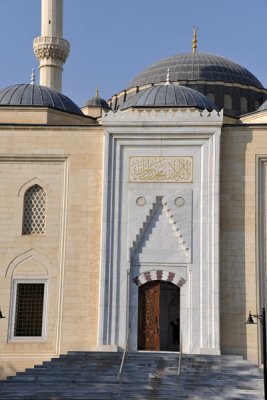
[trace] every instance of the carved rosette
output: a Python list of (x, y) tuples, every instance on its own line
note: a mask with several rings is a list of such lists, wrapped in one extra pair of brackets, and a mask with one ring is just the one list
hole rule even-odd
[(55, 59), (60, 60), (64, 64), (69, 54), (70, 49), (70, 45), (68, 41), (64, 39), (55, 37), (38, 37), (34, 39), (33, 46), (34, 52), (36, 57), (39, 61), (51, 59)]

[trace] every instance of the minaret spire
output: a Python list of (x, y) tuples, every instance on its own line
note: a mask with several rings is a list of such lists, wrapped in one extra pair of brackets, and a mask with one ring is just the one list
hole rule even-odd
[(59, 92), (62, 90), (62, 77), (63, 65), (67, 58), (69, 53), (70, 46), (68, 41), (62, 38), (63, 30), (63, 0), (42, 0), (42, 17), (41, 36), (34, 39), (33, 46), (35, 55), (39, 61), (40, 77), (40, 84), (48, 87)]

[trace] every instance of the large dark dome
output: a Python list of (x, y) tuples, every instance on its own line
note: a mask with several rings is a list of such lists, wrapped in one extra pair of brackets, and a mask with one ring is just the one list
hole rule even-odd
[(221, 110), (223, 107), (225, 115), (236, 117), (257, 110), (262, 103), (267, 99), (267, 91), (256, 77), (245, 68), (232, 61), (220, 56), (204, 53), (182, 53), (166, 58), (152, 65), (135, 77), (126, 89), (113, 96), (110, 103), (113, 110), (118, 109), (137, 92), (150, 86), (165, 83), (168, 70), (169, 70), (169, 82), (176, 82), (195, 90), (203, 94)]
[(188, 87), (183, 86), (176, 83), (170, 83), (166, 84), (156, 85), (141, 91), (129, 98), (126, 102), (122, 104), (120, 108), (124, 109), (132, 107), (135, 108), (191, 108), (207, 109), (209, 111), (216, 109), (216, 106), (205, 96), (199, 92)]
[(247, 86), (253, 86), (262, 90), (263, 86), (255, 76), (245, 68), (226, 58), (219, 56), (206, 53), (182, 53), (164, 59), (152, 65), (136, 76), (128, 87), (142, 86), (146, 84), (164, 82), (166, 78), (166, 74), (168, 67), (170, 70), (170, 81), (218, 81), (226, 83), (236, 83)]
[(79, 108), (70, 98), (47, 87), (39, 85), (33, 84), (17, 84), (0, 90), (0, 106), (6, 105), (13, 106), (20, 106), (49, 107), (57, 109), (63, 111), (76, 114), (83, 115), (83, 114)]

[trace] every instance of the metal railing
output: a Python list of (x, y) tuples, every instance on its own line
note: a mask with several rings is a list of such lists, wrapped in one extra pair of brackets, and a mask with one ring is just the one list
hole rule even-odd
[(129, 328), (126, 341), (125, 346), (123, 353), (123, 354), (120, 367), (118, 374), (118, 379), (120, 383), (122, 383), (124, 370), (125, 363), (126, 357), (126, 355), (128, 351), (129, 343), (130, 334), (130, 330)]
[(182, 331), (181, 329), (180, 336), (180, 353), (178, 363), (177, 375), (179, 376), (181, 372), (182, 356), (183, 355), (182, 350)]

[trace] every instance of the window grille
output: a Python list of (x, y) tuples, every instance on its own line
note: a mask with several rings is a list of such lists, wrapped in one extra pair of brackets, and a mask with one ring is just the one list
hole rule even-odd
[(227, 110), (232, 110), (232, 99), (230, 95), (226, 94), (224, 97), (224, 108)]
[(260, 102), (257, 100), (255, 100), (255, 110), (259, 110), (258, 109), (260, 106)]
[(241, 113), (247, 113), (248, 111), (248, 102), (246, 97), (242, 96), (240, 99), (240, 107)]
[(24, 198), (23, 225), (22, 234), (40, 234), (45, 233), (46, 206), (46, 194), (43, 188), (36, 184), (31, 187), (25, 192)]
[(42, 336), (43, 315), (44, 297), (44, 283), (17, 283), (16, 302), (15, 312), (14, 337), (37, 337)]
[(213, 93), (209, 93), (208, 92), (207, 97), (211, 102), (215, 103), (215, 95)]

